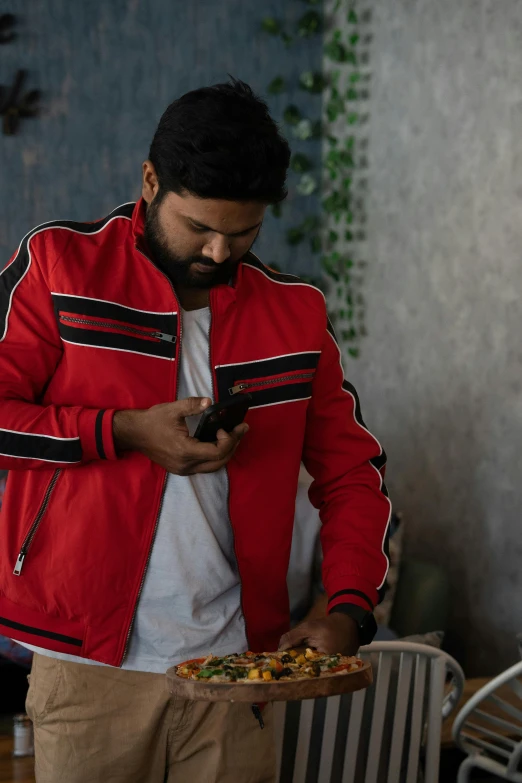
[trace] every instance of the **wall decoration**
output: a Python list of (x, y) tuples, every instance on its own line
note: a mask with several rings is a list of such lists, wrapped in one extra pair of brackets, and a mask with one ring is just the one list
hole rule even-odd
[[(321, 189), (321, 210), (319, 214), (305, 214), (301, 222), (287, 231), (287, 241), (294, 246), (309, 241), (313, 253), (320, 253), (322, 277), (311, 281), (325, 290), (331, 318), (348, 355), (358, 357), (361, 341), (366, 333), (364, 292), (363, 294), (367, 213), (366, 208), (368, 153), (367, 131), (369, 116), (367, 108), (370, 95), (371, 72), (370, 67), (371, 23), (372, 13), (369, 0), (325, 0), (322, 11), (312, 7), (301, 16), (294, 31), (283, 30), (278, 19), (264, 18), (261, 28), (268, 34), (280, 37), (286, 46), (297, 45), (299, 38), (324, 34), (325, 65), (322, 73), (302, 72), (299, 78), (299, 86), (310, 94), (310, 116), (305, 116), (293, 105), (288, 105), (283, 113), (283, 120), (292, 136), (301, 140), (322, 139), (324, 148), (322, 172), (314, 172), (312, 161), (306, 154), (297, 153), (292, 156), (290, 185), (299, 194), (305, 197)], [(277, 75), (268, 85), (269, 94), (283, 94), (288, 85), (284, 75)], [(318, 117), (311, 97), (320, 95), (323, 100), (322, 117)], [(304, 0), (310, 6), (319, 6), (318, 0)], [(276, 216), (281, 216), (282, 208), (278, 205), (273, 211)]]
[[(18, 68), (10, 85), (0, 84), (0, 115), (2, 119), (2, 131), (4, 135), (14, 135), (18, 131), (21, 119), (36, 116), (39, 112), (40, 90), (25, 90), (25, 84), (27, 77), (27, 71)], [(17, 35), (14, 30), (16, 19), (12, 14), (2, 14), (0, 18), (0, 45), (4, 45), (13, 41)]]

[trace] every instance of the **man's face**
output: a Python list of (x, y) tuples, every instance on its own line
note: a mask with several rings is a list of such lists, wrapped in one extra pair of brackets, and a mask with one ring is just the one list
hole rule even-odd
[(189, 194), (181, 196), (173, 192), (168, 192), (162, 197), (157, 194), (149, 201), (146, 214), (145, 240), (154, 260), (161, 266), (175, 284), (187, 287), (207, 289), (219, 284), (228, 283), (238, 263), (251, 247), (260, 229), (266, 206), (255, 202), (246, 203), (209, 199), (201, 199)]

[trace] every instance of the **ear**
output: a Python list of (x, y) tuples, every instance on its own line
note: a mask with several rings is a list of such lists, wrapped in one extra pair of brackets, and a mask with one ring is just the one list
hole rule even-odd
[(146, 160), (142, 165), (142, 194), (143, 198), (147, 204), (150, 204), (158, 192), (160, 188), (158, 179), (155, 168), (150, 160)]

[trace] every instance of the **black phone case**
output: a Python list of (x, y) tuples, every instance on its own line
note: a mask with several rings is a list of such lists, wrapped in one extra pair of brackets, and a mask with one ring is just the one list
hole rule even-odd
[(253, 399), (250, 394), (240, 394), (235, 397), (224, 402), (220, 402), (211, 406), (203, 413), (195, 433), (194, 437), (203, 442), (215, 442), (217, 439), (217, 431), (222, 429), (229, 433), (237, 426), (242, 423)]

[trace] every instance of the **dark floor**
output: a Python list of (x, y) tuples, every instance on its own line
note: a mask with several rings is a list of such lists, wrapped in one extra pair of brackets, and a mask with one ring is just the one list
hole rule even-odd
[[(456, 749), (444, 749), (441, 755), (440, 772), (439, 779), (440, 783), (455, 783), (459, 766), (465, 757), (462, 752)], [(472, 774), (471, 779), (474, 783), (495, 783), (503, 780), (496, 776), (487, 775), (479, 770)]]

